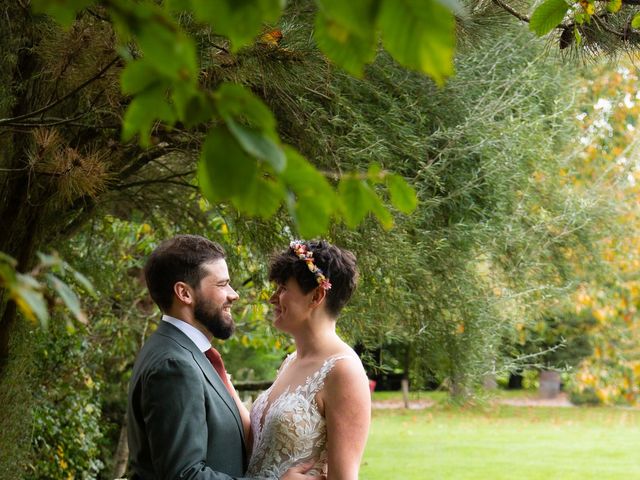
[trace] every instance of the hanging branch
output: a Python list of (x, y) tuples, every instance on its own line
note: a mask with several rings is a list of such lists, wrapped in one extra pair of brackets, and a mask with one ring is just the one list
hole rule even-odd
[[(611, 28), (604, 20), (608, 15), (605, 13), (600, 15), (596, 14), (592, 15), (592, 17), (597, 26), (606, 32), (616, 36), (623, 40), (627, 41), (628, 35), (624, 32), (619, 32)], [(530, 23), (531, 18), (519, 12), (501, 0), (492, 0), (494, 4), (495, 4), (513, 16), (524, 22)], [(572, 29), (575, 27), (575, 23), (567, 24), (561, 24), (556, 25), (555, 29), (563, 30), (563, 33)], [(622, 0), (622, 4), (629, 5), (640, 5), (640, 0)], [(609, 0), (595, 0), (602, 2), (606, 2)]]
[(525, 15), (520, 13), (507, 4), (503, 2), (500, 0), (493, 0), (493, 4), (494, 3), (506, 11), (520, 20), (525, 22), (528, 23), (530, 22), (530, 18)]

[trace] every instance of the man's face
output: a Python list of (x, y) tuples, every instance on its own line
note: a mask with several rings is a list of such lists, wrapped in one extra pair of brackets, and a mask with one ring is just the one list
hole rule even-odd
[(195, 320), (202, 324), (216, 339), (227, 339), (232, 335), (235, 329), (235, 325), (231, 313), (231, 304), (240, 297), (231, 287), (227, 265), (224, 258), (202, 265), (206, 273), (194, 293), (194, 314)]

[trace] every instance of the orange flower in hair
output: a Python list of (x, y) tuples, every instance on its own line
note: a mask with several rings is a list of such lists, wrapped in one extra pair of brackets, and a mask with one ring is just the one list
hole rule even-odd
[(305, 243), (299, 240), (295, 240), (290, 243), (290, 247), (294, 254), (301, 260), (305, 261), (308, 268), (314, 275), (319, 286), (326, 291), (331, 290), (331, 284), (324, 274), (324, 273), (315, 263), (313, 256), (313, 252), (309, 249)]

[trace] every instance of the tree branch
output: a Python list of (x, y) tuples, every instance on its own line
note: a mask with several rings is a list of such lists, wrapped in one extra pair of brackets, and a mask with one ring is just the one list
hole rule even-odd
[[(524, 22), (530, 23), (530, 17), (520, 13), (501, 0), (492, 0), (494, 3), (513, 16)], [(603, 20), (600, 15), (592, 15), (596, 24), (603, 30), (617, 36), (625, 41), (627, 37), (624, 32), (619, 32), (609, 27)], [(622, 4), (633, 5), (640, 5), (640, 0), (622, 0)], [(565, 25), (561, 23), (554, 28), (559, 29), (566, 30), (576, 26), (573, 24)], [(598, 1), (605, 2), (609, 0), (595, 0)]]
[(619, 32), (612, 29), (597, 15), (593, 15), (594, 21), (597, 25), (605, 31), (612, 34), (617, 36), (624, 40), (626, 40), (626, 36), (623, 32)]
[(102, 69), (95, 75), (85, 81), (70, 92), (59, 99), (37, 110), (16, 117), (0, 119), (0, 126), (15, 124), (15, 122), (36, 116), (45, 112), (53, 108), (66, 100), (106, 73), (114, 64), (120, 60), (120, 57), (115, 57)]
[(530, 18), (525, 15), (520, 13), (507, 4), (503, 2), (500, 0), (492, 0), (493, 2), (494, 3), (512, 15), (520, 20), (528, 23), (530, 22)]
[(121, 190), (137, 186), (141, 186), (154, 184), (161, 183), (165, 183), (187, 187), (198, 188), (197, 186), (190, 184), (186, 182), (179, 182), (172, 179), (193, 175), (195, 172), (195, 170), (191, 170), (189, 171), (166, 176), (161, 178), (154, 179), (142, 180), (120, 185), (116, 186), (113, 190)]

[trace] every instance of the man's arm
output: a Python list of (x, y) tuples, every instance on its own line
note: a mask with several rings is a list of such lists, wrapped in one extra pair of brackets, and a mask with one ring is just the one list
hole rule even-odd
[(174, 359), (166, 359), (145, 377), (141, 400), (147, 437), (149, 442), (152, 462), (157, 478), (165, 480), (183, 479), (188, 480), (232, 480), (231, 476), (214, 470), (206, 464), (208, 439), (208, 430), (205, 407), (205, 389), (200, 372), (190, 363)]

